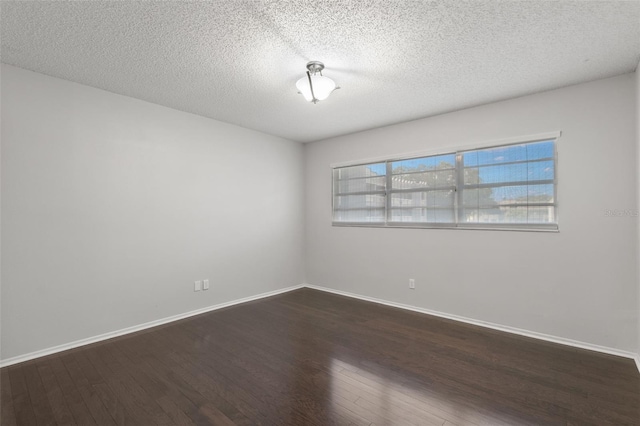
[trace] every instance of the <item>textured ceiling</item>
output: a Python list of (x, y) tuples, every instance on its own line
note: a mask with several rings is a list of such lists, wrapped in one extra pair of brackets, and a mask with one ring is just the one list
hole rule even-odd
[[(200, 2), (106, 1), (1, 1), (1, 62), (299, 141), (311, 141), (436, 114), (610, 76), (633, 72), (640, 58), (640, 1), (589, 1), (510, 1), (324, 1), (237, 1), (220, 0)], [(317, 105), (305, 102), (294, 86), (303, 75), (308, 60), (320, 60), (326, 64), (324, 75), (331, 77), (342, 88)]]

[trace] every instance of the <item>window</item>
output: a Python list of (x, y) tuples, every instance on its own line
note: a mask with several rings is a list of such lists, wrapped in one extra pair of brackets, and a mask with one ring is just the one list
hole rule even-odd
[(335, 222), (370, 223), (384, 224), (386, 213), (385, 199), (386, 195), (386, 163), (381, 163), (368, 164), (334, 169), (334, 198), (333, 205)]
[(544, 140), (413, 158), (401, 159), (333, 168), (333, 224), (338, 225), (486, 228), (557, 230), (556, 175), (555, 138)]

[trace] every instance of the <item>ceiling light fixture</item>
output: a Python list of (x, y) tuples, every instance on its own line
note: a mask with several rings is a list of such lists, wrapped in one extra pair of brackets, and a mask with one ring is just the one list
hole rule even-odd
[(305, 77), (298, 80), (296, 84), (300, 94), (302, 94), (306, 100), (315, 104), (319, 101), (327, 99), (330, 94), (337, 88), (335, 82), (331, 79), (322, 75), (322, 71), (324, 68), (324, 63), (317, 61), (309, 61), (306, 66), (308, 70)]

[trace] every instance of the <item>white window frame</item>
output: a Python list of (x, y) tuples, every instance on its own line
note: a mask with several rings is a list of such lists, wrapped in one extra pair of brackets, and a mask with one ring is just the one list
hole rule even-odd
[[(545, 232), (559, 232), (558, 177), (558, 148), (561, 131), (497, 140), (438, 151), (423, 151), (388, 157), (380, 157), (357, 161), (331, 164), (331, 218), (333, 226), (342, 227), (408, 228), (439, 229), (503, 230)], [(554, 202), (549, 204), (554, 206), (555, 223), (472, 223), (460, 222), (459, 215), (463, 208), (462, 204), (463, 190), (459, 190), (463, 177), (464, 170), (461, 166), (461, 157), (465, 152), (554, 140), (554, 151), (553, 155), (554, 169), (554, 180), (546, 180), (542, 183), (553, 184), (554, 192)], [(391, 164), (394, 162), (440, 155), (455, 155), (455, 186), (454, 207), (455, 217), (454, 222), (448, 223), (396, 222), (390, 221), (391, 194), (398, 191), (391, 191)], [(384, 222), (356, 222), (334, 221), (335, 211), (334, 201), (336, 196), (335, 189), (334, 173), (336, 169), (347, 167), (373, 164), (386, 162), (386, 188), (384, 192), (385, 204)], [(491, 187), (491, 183), (481, 185)]]

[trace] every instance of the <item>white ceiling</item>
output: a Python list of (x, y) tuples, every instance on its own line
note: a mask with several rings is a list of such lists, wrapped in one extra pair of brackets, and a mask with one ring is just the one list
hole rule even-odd
[[(640, 1), (553, 1), (364, 1), (326, 0), (304, 1), (239, 1), (217, 0), (202, 2), (22, 1), (1, 3), (2, 62), (286, 138), (306, 142), (446, 112), (485, 103), (634, 71), (640, 57)], [(294, 86), (303, 75), (308, 60), (322, 60), (326, 66), (324, 75), (333, 78), (342, 88), (317, 105), (305, 102)]]

